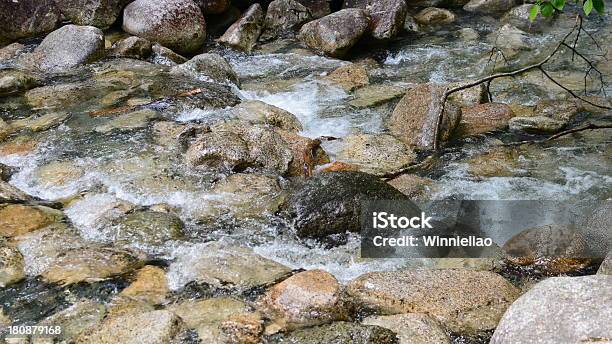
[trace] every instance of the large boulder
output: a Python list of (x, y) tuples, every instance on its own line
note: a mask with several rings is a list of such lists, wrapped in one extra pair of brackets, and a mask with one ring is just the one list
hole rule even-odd
[(282, 208), (293, 221), (293, 225), (299, 237), (322, 238), (331, 234), (344, 233), (348, 231), (357, 233), (360, 229), (360, 221), (361, 207), (367, 200), (407, 200), (406, 196), (383, 181), (372, 175), (360, 172), (331, 172), (316, 175), (306, 180), (297, 191), (287, 198)]
[(346, 310), (342, 297), (342, 288), (333, 275), (321, 270), (310, 270), (297, 274), (270, 288), (263, 297), (259, 300), (260, 308), (268, 318), (273, 320), (272, 324), (268, 325), (266, 332), (270, 333), (323, 324), (338, 320), (343, 320), (347, 318)]
[(237, 75), (225, 58), (215, 53), (205, 53), (193, 57), (192, 59), (182, 64), (172, 67), (171, 72), (173, 74), (190, 76), (204, 81), (211, 80), (220, 83), (232, 83), (240, 86), (239, 80)]
[(88, 25), (100, 28), (108, 28), (114, 23), (119, 16), (123, 7), (128, 1), (126, 0), (55, 0), (55, 4), (64, 17), (68, 19), (73, 23), (79, 25)]
[(382, 0), (378, 1), (370, 1), (369, 5), (366, 7), (371, 16), (371, 34), (375, 39), (382, 40), (390, 39), (398, 35), (403, 28), (406, 18), (408, 9), (405, 0)]
[(358, 166), (360, 171), (377, 175), (382, 175), (396, 172), (416, 162), (416, 155), (413, 150), (391, 135), (385, 134), (364, 134), (360, 135), (352, 135), (348, 136), (343, 139), (343, 147), (337, 155), (337, 160)]
[(426, 313), (436, 318), (452, 331), (462, 333), (472, 333), (480, 331), (494, 329), (507, 308), (519, 295), (520, 291), (501, 276), (492, 272), (484, 271), (443, 269), (439, 270), (406, 270), (387, 272), (375, 272), (367, 273), (350, 282), (347, 287), (347, 292), (356, 304), (384, 315), (407, 313)]
[(359, 40), (368, 30), (370, 23), (370, 17), (364, 10), (358, 9), (344, 9), (319, 19), (310, 22), (301, 27), (299, 38), (308, 46), (313, 49), (334, 57), (340, 57), (346, 54)]
[(269, 4), (265, 18), (265, 27), (264, 38), (267, 39), (288, 34), (300, 28), (305, 23), (312, 19), (310, 11), (296, 0), (274, 0)]
[(272, 338), (268, 343), (275, 344), (337, 344), (344, 343), (367, 344), (397, 344), (398, 341), (394, 332), (388, 329), (377, 326), (346, 322), (334, 322), (334, 323), (307, 328), (293, 331), (284, 336), (280, 336), (277, 338)]
[(459, 126), (459, 130), (462, 135), (476, 135), (507, 128), (508, 122), (513, 116), (513, 112), (508, 105), (500, 103), (486, 103), (467, 108), (462, 109), (461, 121)]
[(579, 227), (584, 234), (591, 250), (591, 251), (595, 257), (604, 257), (608, 252), (612, 251), (612, 234), (610, 225), (612, 218), (612, 203), (608, 200), (593, 210), (593, 211)]
[(612, 332), (612, 276), (604, 275), (577, 277), (556, 277), (547, 279), (537, 284), (510, 306), (499, 323), (491, 339), (491, 344), (520, 343), (575, 343), (609, 339)]
[(227, 29), (227, 31), (217, 40), (222, 44), (226, 45), (232, 48), (248, 52), (250, 52), (256, 43), (262, 31), (264, 22), (264, 12), (260, 5), (257, 3), (248, 8), (239, 19)]
[(470, 12), (486, 14), (493, 14), (502, 12), (507, 11), (513, 7), (517, 4), (517, 0), (471, 0), (463, 6), (463, 10)]
[(0, 1), (0, 46), (22, 38), (37, 36), (54, 30), (60, 21), (61, 17), (54, 0), (22, 0), (18, 1)]
[[(388, 125), (391, 133), (407, 145), (414, 146), (425, 149), (433, 149), (434, 145), (436, 124), (438, 120), (437, 115), (442, 106), (442, 97), (445, 87), (433, 84), (421, 84), (407, 92), (397, 105), (394, 110), (389, 120)], [(461, 116), (461, 110), (450, 102), (446, 102), (441, 128), (439, 141), (442, 142), (449, 139), (452, 133), (459, 123)]]
[(30, 66), (45, 72), (60, 72), (79, 65), (95, 61), (103, 56), (104, 52), (104, 36), (101, 30), (92, 26), (88, 26), (67, 25), (50, 33), (32, 53), (24, 55), (22, 62), (25, 66)]
[(156, 1), (136, 0), (128, 5), (124, 10), (123, 23), (124, 31), (167, 47), (180, 53), (193, 53), (200, 49), (206, 37), (206, 24), (200, 8), (191, 0), (160, 0)]

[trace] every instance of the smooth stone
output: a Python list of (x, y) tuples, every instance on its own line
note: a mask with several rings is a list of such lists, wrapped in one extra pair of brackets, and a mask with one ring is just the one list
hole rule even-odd
[(369, 1), (366, 10), (371, 14), (371, 23), (372, 27), (371, 32), (372, 37), (378, 40), (388, 40), (397, 36), (404, 27), (405, 22), (408, 10), (405, 0), (379, 0), (377, 1)]
[(26, 277), (24, 269), (25, 265), (25, 262), (23, 257), (19, 250), (13, 247), (7, 245), (4, 239), (0, 239), (0, 287), (3, 288), (20, 281)]
[(461, 134), (467, 136), (476, 135), (498, 130), (502, 130), (508, 127), (508, 122), (514, 115), (508, 105), (499, 103), (486, 103), (467, 108), (463, 108), (462, 111), (461, 121), (458, 129)]
[(334, 323), (296, 330), (289, 333), (284, 336), (280, 336), (277, 340), (272, 339), (269, 343), (278, 344), (282, 343), (291, 344), (313, 344), (348, 343), (371, 344), (397, 344), (396, 334), (392, 331), (383, 327), (346, 322), (334, 322)]
[(509, 24), (505, 24), (500, 28), (492, 33), (487, 38), (488, 40), (499, 48), (509, 52), (532, 49), (536, 45), (531, 37), (525, 32)]
[(163, 303), (169, 292), (168, 282), (164, 270), (158, 266), (147, 265), (137, 271), (133, 281), (129, 286), (121, 291), (119, 295), (151, 304), (156, 305)]
[(125, 131), (140, 129), (148, 127), (150, 121), (157, 119), (160, 117), (156, 110), (149, 109), (144, 109), (120, 115), (106, 123), (94, 128), (95, 132), (106, 134), (116, 130)]
[(366, 325), (374, 325), (389, 329), (396, 333), (399, 339), (399, 344), (452, 344), (443, 325), (429, 315), (418, 313), (409, 313), (407, 314), (402, 314), (383, 316), (369, 316), (361, 322)]
[(448, 24), (453, 23), (456, 19), (455, 14), (448, 10), (440, 8), (433, 7), (429, 7), (424, 9), (417, 13), (414, 17), (417, 23), (423, 25), (427, 25)]
[(539, 14), (532, 22), (529, 18), (529, 14), (533, 5), (530, 3), (526, 3), (510, 9), (502, 18), (501, 22), (505, 24), (508, 23), (521, 30), (528, 32), (540, 32), (549, 27), (550, 27), (554, 20), (554, 17), (545, 17)]
[(463, 9), (468, 12), (471, 12), (485, 14), (493, 14), (506, 11), (510, 9), (517, 4), (517, 0), (471, 0), (463, 6)]
[(250, 6), (242, 15), (218, 40), (218, 42), (234, 49), (250, 52), (253, 48), (262, 32), (264, 21), (264, 13), (262, 7), (257, 3)]
[(340, 87), (347, 92), (351, 92), (357, 89), (369, 84), (369, 77), (366, 69), (361, 65), (352, 63), (340, 67), (336, 69), (327, 75), (324, 79)]
[(4, 96), (17, 94), (28, 90), (34, 87), (38, 84), (37, 78), (27, 73), (21, 71), (13, 70), (2, 70), (0, 73), (0, 96)]
[(152, 53), (152, 43), (145, 39), (135, 36), (131, 36), (122, 40), (121, 40), (114, 43), (109, 54), (110, 56), (119, 57), (123, 57), (139, 59), (145, 59), (149, 57)]
[(349, 105), (358, 109), (370, 108), (385, 104), (401, 97), (405, 94), (406, 90), (405, 88), (397, 86), (377, 85), (367, 85), (358, 89), (354, 93), (354, 99), (348, 102)]
[(277, 127), (281, 129), (297, 132), (303, 130), (302, 125), (297, 117), (293, 114), (281, 108), (263, 102), (259, 100), (245, 100), (233, 108), (233, 110), (240, 120), (255, 124), (265, 124)]
[(55, 4), (55, 0), (22, 0), (18, 1), (4, 1), (0, 2), (0, 23), (3, 23), (0, 27), (0, 45), (4, 45), (10, 43), (19, 39), (38, 36), (54, 30), (61, 20), (61, 16)]
[(264, 39), (269, 39), (286, 34), (287, 33), (300, 28), (305, 23), (311, 20), (312, 16), (309, 9), (295, 0), (274, 0), (269, 4), (265, 18), (265, 28), (262, 37)]
[(337, 155), (337, 160), (343, 162), (358, 166), (360, 171), (377, 175), (382, 175), (396, 172), (416, 162), (417, 157), (414, 151), (403, 143), (391, 135), (383, 134), (363, 134), (361, 135), (351, 135), (344, 138), (342, 142), (343, 146)]
[[(89, 300), (82, 300), (61, 311), (54, 314), (38, 323), (37, 326), (49, 326), (51, 327), (60, 326), (62, 331), (53, 338), (58, 341), (71, 342), (75, 340), (82, 334), (92, 330), (101, 324), (106, 314), (106, 307), (102, 304)], [(38, 344), (38, 341), (33, 342)]]
[(109, 27), (114, 23), (121, 13), (121, 11), (127, 2), (126, 0), (55, 0), (55, 3), (62, 15), (73, 23), (79, 25), (89, 25), (104, 29)]
[(172, 67), (171, 74), (186, 75), (207, 81), (207, 79), (220, 83), (232, 83), (238, 86), (240, 86), (239, 78), (226, 59), (219, 55), (214, 53), (204, 53), (196, 56), (184, 63), (177, 66)]
[(17, 204), (0, 204), (0, 235), (7, 237), (11, 237), (23, 235), (40, 229), (59, 221), (63, 218), (63, 212), (42, 206), (33, 206)]

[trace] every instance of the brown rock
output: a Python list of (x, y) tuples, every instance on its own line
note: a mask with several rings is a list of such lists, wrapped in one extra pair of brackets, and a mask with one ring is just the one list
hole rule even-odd
[(287, 174), (290, 176), (310, 176), (317, 166), (329, 162), (329, 158), (321, 146), (321, 142), (320, 141), (301, 136), (291, 131), (281, 130), (279, 133), (283, 139), (287, 142), (292, 152), (293, 158), (289, 166)]
[(375, 325), (389, 329), (396, 333), (399, 339), (399, 344), (450, 344), (451, 342), (444, 327), (437, 320), (426, 314), (414, 313), (402, 314), (384, 316), (371, 316), (364, 319), (362, 323), (366, 325)]
[(405, 0), (378, 0), (374, 1), (370, 1), (366, 8), (371, 15), (371, 34), (375, 39), (382, 40), (388, 40), (398, 35), (403, 28), (408, 10)]
[(514, 176), (517, 174), (516, 170), (519, 166), (518, 162), (519, 154), (517, 150), (510, 148), (500, 148), (472, 158), (467, 162), (469, 163), (468, 172), (473, 175), (480, 177), (509, 177)]
[(29, 154), (35, 150), (38, 146), (39, 142), (32, 138), (28, 136), (18, 136), (13, 139), (6, 142), (0, 145), (0, 156), (7, 156), (11, 155), (24, 156)]
[(164, 301), (166, 296), (169, 291), (167, 280), (164, 270), (158, 267), (147, 265), (138, 271), (134, 281), (125, 289), (120, 294), (120, 295), (143, 301), (155, 305), (160, 304)]
[(40, 229), (60, 220), (64, 216), (61, 212), (50, 208), (39, 206), (33, 206), (14, 204), (0, 205), (0, 235), (7, 237), (12, 237), (22, 235)]
[(359, 171), (359, 167), (355, 165), (347, 163), (335, 161), (331, 163), (324, 166), (316, 171), (318, 173), (341, 172), (344, 171)]
[(229, 316), (226, 320), (222, 321), (219, 327), (222, 333), (222, 337), (227, 340), (228, 343), (251, 344), (257, 344), (261, 342), (261, 338), (264, 329), (263, 324), (263, 320), (259, 314), (255, 313), (241, 313)]
[(356, 64), (349, 64), (340, 67), (333, 71), (325, 77), (325, 79), (339, 86), (347, 92), (350, 92), (361, 87), (365, 86), (369, 84), (369, 79), (368, 74), (366, 70), (362, 65)]
[(394, 173), (416, 161), (416, 155), (413, 150), (391, 135), (381, 134), (371, 135), (367, 133), (362, 135), (351, 135), (344, 138), (343, 142), (344, 146), (337, 155), (338, 160), (344, 162), (357, 166), (361, 171), (377, 175), (382, 175), (388, 173)]
[(431, 190), (434, 185), (433, 180), (416, 175), (412, 174), (402, 174), (402, 175), (387, 182), (401, 192), (406, 195), (411, 199), (416, 199), (425, 196)]
[(512, 111), (508, 105), (499, 103), (487, 103), (468, 108), (463, 108), (459, 129), (462, 134), (468, 136), (482, 134), (492, 131), (505, 129), (508, 125), (508, 121), (513, 117)]
[(193, 0), (201, 9), (203, 14), (220, 14), (226, 11), (230, 8), (231, 2), (230, 0)]
[(111, 56), (120, 57), (124, 57), (140, 59), (145, 59), (151, 55), (152, 51), (152, 43), (145, 39), (139, 37), (133, 36), (129, 37), (114, 43), (111, 50), (109, 54)]
[(268, 104), (258, 100), (245, 100), (233, 108), (233, 110), (239, 118), (240, 120), (247, 121), (254, 124), (265, 124), (289, 131), (300, 131), (303, 129), (302, 125), (295, 115), (283, 109), (270, 104)]
[(3, 288), (9, 285), (20, 281), (25, 278), (25, 274), (24, 267), (25, 263), (22, 254), (15, 248), (7, 245), (3, 239), (0, 239), (0, 287)]
[(414, 17), (417, 23), (424, 25), (449, 24), (456, 20), (456, 17), (451, 11), (444, 9), (432, 7), (429, 7), (422, 10), (418, 13)]
[(218, 40), (220, 43), (239, 50), (250, 52), (256, 43), (262, 31), (264, 22), (264, 13), (260, 5), (258, 3), (254, 4), (233, 24), (227, 30)]

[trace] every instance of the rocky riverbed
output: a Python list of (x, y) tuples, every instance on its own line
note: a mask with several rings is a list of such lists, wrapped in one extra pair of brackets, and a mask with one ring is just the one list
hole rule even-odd
[[(609, 127), (610, 117), (609, 102), (611, 24), (608, 16), (584, 18), (584, 27), (599, 43), (583, 34), (576, 46), (603, 75), (602, 79), (570, 53), (559, 54), (546, 65), (548, 73), (591, 103), (576, 99), (536, 71), (498, 80), (453, 94), (446, 103), (441, 132), (442, 148), (433, 154), (436, 100), (446, 87), (540, 61), (576, 23), (572, 7), (550, 19), (527, 20), (529, 6), (506, 0), (372, 1), (275, 0), (271, 2), (166, 0), (34, 1), (0, 2), (0, 306), (0, 343), (38, 343), (42, 339), (10, 335), (10, 326), (61, 326), (56, 343), (553, 343), (612, 341), (611, 215), (611, 129), (582, 131), (545, 142), (528, 143), (587, 123)], [(562, 226), (542, 226), (505, 239), (479, 259), (450, 254), (445, 258), (369, 259), (360, 257), (360, 208), (369, 199), (408, 201), (515, 200), (557, 201), (572, 205), (571, 220), (584, 231)], [(519, 260), (508, 255), (518, 249), (523, 255)]]

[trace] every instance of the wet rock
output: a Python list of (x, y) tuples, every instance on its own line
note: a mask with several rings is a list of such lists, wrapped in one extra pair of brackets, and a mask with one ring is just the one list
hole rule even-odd
[(398, 86), (378, 85), (368, 85), (356, 90), (354, 94), (355, 99), (349, 101), (349, 105), (359, 109), (374, 107), (390, 102), (405, 95), (406, 89)]
[(51, 283), (57, 283), (65, 285), (83, 282), (92, 283), (130, 272), (139, 267), (141, 263), (140, 259), (127, 251), (116, 249), (100, 247), (85, 247), (66, 250), (60, 253), (46, 270), (41, 274), (45, 281)]
[(71, 342), (76, 339), (79, 335), (91, 330), (100, 324), (106, 314), (106, 307), (91, 300), (84, 300), (78, 302), (67, 308), (59, 312), (54, 314), (38, 323), (37, 326), (52, 326), (50, 327), (60, 326), (62, 330), (57, 336), (53, 336), (55, 340), (60, 341)]
[[(448, 101), (454, 104), (455, 106), (463, 108), (476, 106), (480, 104), (488, 102), (488, 95), (487, 90), (485, 85), (481, 84), (481, 85), (476, 86), (452, 93), (448, 98)], [(449, 84), (449, 87), (459, 87), (466, 84), (461, 82)]]
[(114, 43), (110, 52), (109, 53), (110, 56), (119, 57), (123, 57), (139, 59), (145, 59), (151, 55), (152, 51), (152, 46), (151, 42), (145, 39), (135, 36), (131, 36), (127, 38)]
[(389, 329), (396, 333), (399, 340), (399, 344), (450, 344), (451, 342), (445, 331), (444, 327), (435, 319), (425, 314), (417, 313), (409, 313), (407, 314), (401, 314), (385, 316), (371, 316), (364, 319), (362, 323), (366, 325), (374, 325)]
[(130, 314), (107, 319), (98, 327), (78, 337), (76, 341), (77, 344), (94, 344), (111, 343), (119, 340), (123, 343), (128, 344), (157, 343), (169, 343), (178, 336), (182, 330), (183, 325), (179, 318), (171, 312), (164, 310), (158, 310), (139, 314)]
[(608, 253), (608, 254), (601, 264), (597, 272), (598, 275), (612, 275), (612, 253)]
[(12, 70), (2, 70), (0, 73), (0, 96), (4, 96), (16, 94), (23, 92), (32, 88), (36, 86), (38, 82), (36, 78), (29, 74), (20, 71)]
[(508, 105), (499, 103), (486, 103), (467, 108), (463, 108), (459, 130), (462, 134), (468, 136), (482, 134), (493, 131), (507, 128), (509, 120), (513, 117), (513, 113)]
[(506, 11), (510, 9), (517, 4), (516, 0), (471, 0), (463, 6), (463, 10), (470, 12), (486, 14), (493, 14)]
[(310, 12), (314, 18), (320, 18), (330, 14), (332, 10), (330, 2), (326, 0), (296, 0), (301, 4), (308, 8)]
[[(435, 129), (437, 121), (437, 113), (442, 104), (441, 97), (444, 91), (444, 87), (431, 84), (421, 84), (408, 91), (395, 108), (388, 122), (388, 126), (392, 134), (409, 146), (414, 146), (425, 149), (432, 149), (434, 145)], [(441, 129), (440, 143), (448, 140), (460, 121), (461, 114), (461, 110), (450, 103), (446, 103)]]
[(63, 218), (63, 212), (42, 206), (32, 206), (16, 204), (0, 204), (0, 235), (7, 237), (12, 237), (22, 235), (30, 232), (35, 231), (50, 225), (58, 221)]
[(488, 36), (488, 40), (499, 48), (503, 49), (510, 52), (522, 50), (529, 50), (534, 47), (534, 43), (527, 33), (509, 24), (505, 24), (499, 29)]
[(127, 1), (123, 0), (96, 0), (92, 1), (84, 0), (55, 0), (55, 3), (62, 15), (73, 23), (79, 25), (89, 25), (104, 29), (110, 27), (117, 19)]
[(573, 343), (598, 338), (605, 339), (609, 338), (612, 331), (612, 312), (610, 307), (612, 291), (612, 276), (598, 275), (578, 277), (557, 277), (549, 278), (537, 284), (528, 291), (512, 304), (504, 315), (491, 339), (491, 344), (540, 342), (553, 343)]
[(0, 181), (0, 202), (18, 203), (21, 202), (32, 200), (32, 197), (20, 190), (4, 181)]
[(288, 197), (282, 207), (293, 220), (294, 229), (299, 237), (322, 238), (331, 234), (344, 233), (348, 231), (357, 233), (360, 229), (360, 217), (362, 201), (371, 200), (403, 200), (408, 199), (402, 193), (372, 175), (360, 172), (331, 172), (316, 175), (308, 179), (300, 186), (298, 190)]
[(141, 301), (154, 305), (161, 304), (165, 299), (169, 291), (167, 280), (164, 270), (155, 266), (148, 265), (145, 266), (137, 272), (134, 280), (128, 287), (121, 291), (120, 296), (122, 296)]
[(22, 254), (15, 248), (7, 245), (4, 239), (0, 239), (0, 287), (3, 288), (20, 281), (25, 278), (24, 266), (25, 264)]
[(404, 26), (408, 10), (405, 0), (382, 0), (378, 1), (370, 1), (366, 8), (369, 12), (371, 16), (371, 34), (375, 39), (382, 40), (387, 40), (395, 37), (400, 33)]
[(426, 198), (427, 194), (434, 188), (434, 181), (430, 179), (411, 174), (403, 174), (398, 177), (393, 179), (388, 182), (391, 186), (395, 188), (407, 196), (412, 200), (420, 198)]
[[(14, 172), (12, 168), (8, 166), (1, 163), (0, 164), (0, 182), (8, 181), (13, 173)], [(0, 201), (1, 203), (1, 199)]]
[(125, 216), (117, 221), (115, 239), (135, 243), (147, 245), (162, 245), (168, 241), (183, 238), (183, 223), (177, 216), (166, 213), (151, 211), (136, 211)]
[(516, 175), (517, 173), (516, 169), (520, 167), (518, 163), (519, 157), (519, 153), (517, 150), (510, 148), (499, 148), (473, 158), (468, 161), (469, 166), (467, 171), (471, 174), (478, 177), (511, 177)]
[(556, 133), (560, 131), (566, 126), (565, 122), (553, 119), (548, 117), (542, 116), (535, 116), (533, 117), (515, 117), (511, 119), (508, 123), (511, 130), (518, 131), (522, 131), (527, 133), (540, 134), (552, 134)]
[(256, 43), (262, 31), (264, 23), (264, 12), (260, 5), (257, 3), (248, 8), (248, 10), (217, 40), (222, 44), (226, 45), (232, 48), (248, 52), (250, 52)]
[(370, 23), (370, 17), (364, 10), (358, 9), (344, 9), (308, 23), (301, 28), (299, 35), (300, 40), (305, 43), (308, 47), (334, 57), (341, 57), (347, 53), (359, 40), (368, 30)]
[(70, 118), (70, 114), (63, 112), (59, 112), (55, 113), (50, 113), (40, 116), (34, 115), (24, 119), (11, 122), (10, 125), (16, 130), (29, 130), (33, 132), (38, 132), (45, 131), (60, 125)]
[(180, 75), (186, 75), (205, 80), (207, 79), (211, 79), (216, 82), (223, 83), (231, 82), (239, 86), (240, 85), (238, 77), (225, 58), (215, 53), (207, 53), (198, 55), (186, 62), (177, 66), (172, 67), (171, 72), (172, 73)]
[(241, 291), (273, 283), (289, 274), (291, 270), (287, 267), (257, 254), (250, 249), (243, 247), (224, 247), (216, 243), (204, 244), (198, 252), (178, 257), (169, 269), (169, 274), (173, 275), (177, 273), (182, 274), (185, 279), (199, 283), (206, 283), (219, 288), (231, 288)]
[(456, 20), (456, 16), (452, 12), (448, 10), (434, 7), (429, 7), (422, 10), (418, 13), (414, 17), (417, 23), (425, 25), (450, 24)]
[[(188, 328), (196, 330), (199, 338), (202, 342), (218, 344), (226, 343), (224, 336), (223, 321), (231, 321), (232, 317), (248, 314), (249, 308), (244, 302), (231, 298), (221, 297), (195, 301), (188, 301), (168, 307), (168, 309), (180, 317)], [(231, 332), (229, 328), (230, 324), (228, 323), (225, 328)]]
[(396, 172), (405, 167), (416, 162), (416, 155), (413, 150), (391, 135), (381, 134), (372, 135), (368, 134), (352, 135), (348, 136), (343, 139), (343, 147), (337, 155), (337, 160), (358, 166), (360, 171), (377, 175), (381, 175)]
[(104, 37), (101, 30), (92, 26), (88, 26), (66, 25), (54, 31), (47, 35), (40, 45), (36, 47), (32, 53), (22, 56), (22, 64), (47, 72), (57, 73), (87, 63), (92, 62), (100, 58), (104, 55)]
[(355, 343), (356, 344), (397, 344), (398, 341), (394, 332), (383, 327), (345, 322), (334, 322), (334, 323), (293, 331), (282, 337), (280, 337), (276, 340), (270, 340), (270, 343), (305, 344)]
[(338, 320), (345, 320), (347, 316), (347, 311), (342, 298), (342, 288), (333, 275), (321, 270), (310, 270), (294, 275), (269, 289), (258, 302), (262, 311), (268, 318), (272, 319), (272, 323), (267, 326), (266, 333), (272, 333), (323, 324)]
[(404, 22), (403, 27), (404, 31), (408, 33), (416, 33), (421, 31), (421, 29), (419, 25), (416, 21), (414, 17), (412, 15), (408, 14)]
[(11, 134), (13, 133), (14, 129), (7, 123), (2, 119), (0, 117), (0, 142), (1, 142), (5, 139)]
[(191, 0), (161, 0), (157, 1), (137, 0), (132, 2), (124, 9), (123, 18), (123, 30), (129, 33), (162, 45), (180, 53), (192, 53), (198, 51), (203, 44), (206, 37), (206, 24), (200, 8)]
[(119, 317), (130, 314), (140, 314), (153, 311), (155, 310), (155, 306), (145, 301), (140, 300), (136, 298), (126, 297), (119, 295), (115, 295), (107, 304), (107, 318)]
[(23, 53), (26, 47), (23, 44), (19, 43), (13, 43), (1, 48), (0, 49), (0, 62), (3, 63), (8, 63), (12, 60), (19, 56), (22, 52)]
[(579, 111), (578, 107), (574, 101), (560, 100), (540, 100), (536, 105), (534, 109), (534, 115), (539, 116), (543, 116), (552, 118), (552, 119), (568, 123), (572, 121), (578, 113)]
[(366, 70), (362, 65), (356, 64), (348, 64), (338, 68), (327, 75), (325, 79), (338, 86), (345, 90), (346, 92), (350, 92), (361, 87), (365, 86), (369, 84), (369, 78), (368, 74)]
[(462, 333), (473, 333), (479, 331), (494, 329), (507, 308), (519, 295), (519, 291), (501, 276), (487, 271), (450, 270), (403, 270), (391, 272), (377, 272), (367, 273), (350, 282), (347, 287), (347, 292), (358, 305), (378, 311), (383, 315), (389, 315), (403, 313), (427, 313), (446, 325), (452, 331)]
[(293, 131), (279, 130), (279, 134), (287, 144), (292, 154), (292, 158), (287, 173), (288, 176), (310, 176), (317, 166), (325, 164), (329, 162), (329, 157), (321, 146), (321, 141), (308, 138), (299, 135)]
[(303, 130), (302, 125), (295, 115), (285, 110), (258, 100), (245, 100), (233, 108), (233, 110), (240, 120), (255, 124), (267, 124), (282, 129), (295, 132)]
[(12, 155), (19, 156), (25, 156), (32, 153), (38, 146), (39, 142), (31, 137), (26, 135), (21, 135), (14, 138), (0, 145), (0, 156), (8, 156)]
[(151, 57), (152, 62), (157, 64), (173, 66), (177, 64), (187, 63), (188, 59), (176, 53), (170, 49), (163, 46), (157, 43), (152, 45), (152, 50), (153, 54)]
[(100, 133), (109, 133), (116, 130), (125, 131), (146, 128), (149, 124), (150, 121), (160, 118), (159, 114), (155, 110), (149, 109), (143, 109), (120, 115), (106, 123), (98, 126), (94, 128), (94, 131)]
[(458, 29), (457, 33), (460, 39), (465, 42), (471, 42), (476, 41), (480, 38), (480, 34), (475, 30), (471, 28), (464, 28), (459, 30)]
[(34, 174), (36, 178), (37, 183), (44, 187), (50, 187), (66, 185), (79, 179), (84, 174), (84, 170), (71, 161), (55, 161), (48, 164), (41, 166), (35, 170)]
[(188, 149), (185, 156), (187, 162), (192, 166), (204, 166), (208, 168), (235, 170), (241, 170), (247, 167), (251, 162), (248, 145), (241, 137), (231, 132), (225, 131), (218, 131), (201, 135)]
[(513, 8), (502, 17), (501, 22), (505, 24), (507, 23), (521, 30), (528, 32), (540, 32), (546, 27), (551, 25), (554, 17), (545, 17), (539, 14), (534, 21), (529, 20), (529, 15), (531, 8), (534, 4), (526, 3), (519, 6)]
[(612, 215), (612, 204), (609, 200), (605, 202), (593, 210), (593, 211), (579, 227), (586, 237), (588, 243), (594, 257), (604, 257), (608, 251), (612, 251), (612, 236), (610, 230), (610, 226)]
[(195, 135), (201, 134), (209, 131), (209, 127), (205, 126), (178, 123), (171, 121), (159, 121), (154, 123), (152, 129), (154, 137), (156, 143), (165, 147), (178, 148), (182, 150), (184, 149), (188, 139)]
[(308, 8), (304, 6), (295, 0), (274, 0), (269, 4), (265, 18), (265, 29), (263, 35), (264, 40), (287, 34), (300, 28), (305, 23), (311, 20), (312, 16)]
[(226, 11), (230, 8), (231, 2), (230, 0), (193, 0), (200, 8), (203, 14), (207, 15), (210, 14), (220, 14)]
[(4, 1), (0, 2), (0, 23), (3, 23), (0, 27), (0, 46), (22, 38), (37, 36), (55, 29), (60, 20), (60, 14), (55, 5), (55, 0), (22, 0), (20, 1)]
[(82, 104), (92, 97), (96, 97), (92, 87), (85, 83), (78, 82), (76, 83), (70, 83), (44, 86), (35, 88), (28, 91), (24, 94), (27, 104), (31, 106), (34, 109), (43, 109), (60, 108), (64, 109), (68, 107), (72, 104), (78, 103)]
[(526, 229), (515, 235), (503, 245), (503, 250), (508, 256), (509, 260), (520, 265), (529, 265), (534, 264), (540, 266), (548, 271), (552, 273), (565, 273), (583, 267), (589, 263), (592, 256), (587, 241), (582, 233), (568, 226), (558, 225), (547, 225), (544, 226)]
[(222, 337), (230, 343), (255, 344), (260, 343), (263, 332), (263, 320), (259, 314), (255, 313), (239, 313), (241, 314), (236, 314), (229, 317), (220, 324), (220, 328), (222, 333)]

